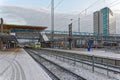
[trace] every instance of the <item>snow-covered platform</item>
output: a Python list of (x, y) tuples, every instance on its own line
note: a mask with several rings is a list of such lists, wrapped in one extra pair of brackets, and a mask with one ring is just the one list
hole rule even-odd
[[(101, 50), (102, 51), (98, 50), (90, 50), (92, 51), (83, 50), (85, 51), (81, 50), (77, 50), (79, 49), (75, 50), (74, 49), (72, 50), (58, 49), (48, 48), (44, 48), (42, 49), (56, 51), (61, 52), (65, 53), (63, 52), (67, 53), (78, 54), (84, 56), (88, 56), (86, 57), (90, 56), (88, 57), (91, 58), (94, 56), (95, 60), (96, 60), (102, 63), (106, 63), (117, 66), (120, 66), (120, 54), (112, 52), (109, 52)], [(83, 57), (83, 58), (84, 58), (85, 57)]]
[(101, 49), (101, 51), (97, 50), (87, 51), (86, 49), (86, 51), (72, 50), (56, 49), (50, 48), (45, 48), (43, 49), (50, 50), (57, 51), (70, 53), (81, 54), (82, 55), (93, 56), (94, 54), (95, 57), (108, 58), (109, 59), (120, 60), (120, 54), (115, 53), (111, 52), (102, 51)]
[(47, 74), (40, 66), (40, 65), (35, 62), (29, 55), (30, 54), (28, 54), (22, 49), (14, 49), (12, 50), (4, 51), (0, 51), (0, 80), (52, 80)]

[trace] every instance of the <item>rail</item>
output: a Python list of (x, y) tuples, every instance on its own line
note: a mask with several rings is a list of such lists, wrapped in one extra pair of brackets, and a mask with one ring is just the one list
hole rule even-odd
[[(75, 73), (74, 73), (71, 71), (55, 63), (41, 56), (40, 55), (33, 52), (31, 52), (35, 54), (33, 55), (36, 55), (51, 63), (59, 67), (65, 71), (68, 72), (77, 78), (77, 80), (87, 80), (85, 79), (84, 78), (80, 76)], [(31, 56), (32, 56), (32, 55), (31, 54)], [(34, 58), (34, 57), (33, 56), (33, 58)]]
[(29, 50), (25, 49), (25, 50), (37, 63), (41, 65), (41, 66), (47, 73), (52, 79), (53, 80), (61, 80), (59, 78), (48, 69), (42, 64), (34, 57), (31, 55)]
[[(119, 73), (120, 75), (120, 71), (119, 71), (115, 69), (120, 69), (120, 66), (115, 66), (107, 63), (103, 63), (95, 61), (94, 58), (95, 57), (93, 54), (92, 59), (93, 60), (83, 59), (79, 58), (79, 59), (75, 57), (70, 57), (63, 55), (59, 55), (52, 52), (53, 53), (48, 53), (56, 57), (60, 57), (66, 59), (76, 62), (83, 63), (81, 64), (86, 64), (92, 66), (92, 70), (94, 73), (94, 69), (95, 67), (109, 71), (116, 72), (114, 73)], [(107, 75), (108, 75), (108, 74), (107, 73)]]

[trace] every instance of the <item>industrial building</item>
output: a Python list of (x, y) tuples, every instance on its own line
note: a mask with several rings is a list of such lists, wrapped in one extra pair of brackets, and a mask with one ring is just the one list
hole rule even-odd
[(116, 21), (115, 16), (111, 10), (107, 7), (104, 8), (99, 11), (94, 12), (93, 15), (93, 19), (94, 23), (93, 21), (94, 25), (94, 33), (98, 34), (98, 35), (102, 34), (103, 35), (115, 34), (116, 32)]

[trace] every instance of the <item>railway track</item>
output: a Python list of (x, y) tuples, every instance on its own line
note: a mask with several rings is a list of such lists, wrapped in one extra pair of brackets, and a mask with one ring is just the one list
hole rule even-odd
[(49, 72), (50, 77), (54, 80), (87, 80), (82, 77), (74, 73), (69, 70), (68, 70), (65, 68), (47, 59), (43, 57), (39, 54), (37, 54), (34, 52), (27, 49), (26, 51), (39, 63), (42, 65), (43, 68), (44, 66), (45, 72), (46, 70), (48, 74)]
[[(105, 76), (106, 76), (106, 80), (107, 80), (107, 78), (112, 78), (110, 79), (115, 80), (120, 78), (116, 76), (119, 76), (120, 70), (120, 68), (116, 66), (111, 66), (107, 64), (107, 65), (103, 63), (99, 63), (95, 61), (94, 60), (94, 64), (93, 65), (92, 60), (82, 59), (78, 56), (74, 55), (68, 55), (67, 53), (63, 54), (62, 54), (58, 52), (43, 50), (37, 50), (31, 49), (31, 51), (36, 52), (34, 53), (39, 54), (43, 57), (49, 59), (49, 60), (54, 62), (58, 64), (62, 64), (60, 65), (72, 71), (73, 72), (79, 74), (77, 75), (81, 75), (88, 79), (91, 79), (92, 80), (92, 77), (87, 78), (89, 77), (82, 74), (85, 72), (87, 71), (85, 71), (83, 70), (78, 67), (85, 68), (83, 69), (89, 70), (93, 72), (93, 73), (95, 72), (96, 74), (96, 72), (104, 75)], [(86, 74), (90, 75), (88, 74), (92, 74), (88, 71), (88, 73), (85, 73)], [(94, 77), (98, 80), (98, 77), (96, 76)], [(64, 66), (67, 65), (71, 66), (72, 67)], [(93, 70), (94, 67), (94, 72)], [(102, 76), (101, 79), (102, 80)]]
[[(51, 52), (47, 53), (49, 52), (44, 50), (43, 52), (41, 49), (40, 53), (48, 56), (52, 56), (61, 58), (66, 59), (67, 59), (75, 64), (76, 62), (85, 64), (91, 66), (93, 66), (92, 61), (93, 60), (84, 59), (80, 59), (80, 57), (71, 55), (61, 54), (60, 54), (56, 52)], [(119, 72), (120, 68), (119, 66), (109, 65), (111, 64), (102, 63), (95, 61), (94, 62), (94, 67), (106, 70), (113, 72), (118, 73), (120, 74), (120, 70)], [(107, 68), (108, 65), (109, 68)], [(38, 50), (38, 52), (39, 52), (39, 51)]]

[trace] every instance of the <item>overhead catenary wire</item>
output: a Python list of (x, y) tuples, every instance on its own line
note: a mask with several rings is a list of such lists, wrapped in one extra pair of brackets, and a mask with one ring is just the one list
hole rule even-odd
[(84, 12), (93, 6), (99, 1), (101, 0), (98, 0), (96, 1), (83, 10), (76, 15), (80, 15), (83, 11)]
[(50, 8), (51, 4), (50, 2), (49, 5), (46, 7), (47, 9)]
[[(43, 18), (42, 22), (43, 24), (48, 16), (49, 18), (49, 14), (48, 14)], [(49, 9), (51, 5), (51, 1), (46, 8), (47, 9)]]
[[(68, 23), (62, 25), (62, 27), (59, 27), (55, 29), (62, 29), (65, 28), (65, 25), (68, 28)], [(73, 24), (75, 23), (79, 20), (75, 19), (72, 22)], [(84, 17), (81, 18), (84, 18), (90, 15), (91, 15), (90, 13), (89, 15), (85, 15)], [(86, 20), (82, 20), (82, 21), (86, 21)], [(87, 20), (88, 21), (88, 20)]]
[(106, 6), (108, 6), (113, 4), (119, 0), (115, 0), (113, 1)]
[[(44, 23), (46, 20), (47, 19), (49, 19), (50, 14), (49, 13), (43, 18), (42, 22)], [(62, 0), (60, 0), (54, 8), (55, 9), (64, 1)], [(46, 9), (49, 9), (51, 5), (51, 1), (48, 6), (47, 5)]]
[[(60, 26), (60, 27), (56, 28), (56, 30), (63, 29), (68, 28), (68, 24), (67, 23), (65, 24)], [(77, 20), (75, 20), (71, 23), (73, 23), (77, 22)], [(63, 27), (61, 27), (61, 26), (62, 26)], [(66, 27), (65, 28), (65, 26), (66, 26)], [(68, 29), (66, 29), (66, 30), (67, 30)]]
[[(87, 12), (88, 10), (94, 6), (101, 0), (98, 0), (96, 1), (92, 4), (83, 10), (79, 13), (80, 14), (86, 11)], [(111, 5), (110, 7), (120, 3), (116, 3), (118, 0), (116, 0), (106, 5)], [(61, 2), (64, 1), (62, 0), (59, 3), (58, 5), (61, 4)], [(87, 15), (87, 14), (84, 16), (85, 17), (91, 14), (90, 14)], [(76, 21), (73, 21), (73, 23), (77, 22), (77, 20)], [(68, 23), (67, 24), (64, 24), (64, 26), (66, 25), (66, 26), (69, 26), (67, 25)], [(114, 4), (115, 2), (116, 4)], [(114, 5), (111, 4), (114, 4)], [(57, 5), (56, 6), (57, 7)], [(60, 28), (61, 29), (61, 27)], [(104, 2), (105, 2), (105, 1)], [(64, 28), (64, 27), (63, 28)]]
[(60, 0), (54, 8), (56, 9), (64, 0)]
[[(87, 12), (87, 8), (88, 9), (98, 2), (100, 0), (98, 0), (96, 1), (85, 9), (86, 10), (81, 11), (79, 14), (85, 11)], [(63, 1), (64, 0), (60, 0), (56, 6), (55, 5), (55, 10)], [(79, 20), (74, 20), (73, 23), (78, 21)], [(65, 23), (64, 27), (66, 25)], [(67, 25), (68, 27), (68, 24)], [(60, 26), (60, 28), (61, 28), (61, 27)], [(59, 29), (59, 28), (58, 27), (58, 29)]]
[[(85, 12), (92, 7), (96, 5), (95, 4), (99, 1), (101, 0), (98, 0), (96, 1), (92, 4), (83, 10), (79, 13), (77, 14), (79, 15), (84, 12)], [(115, 0), (112, 2), (105, 6), (108, 6), (114, 4), (115, 5), (120, 3), (113, 4), (119, 0)], [(105, 3), (105, 0), (104, 1)], [(98, 4), (98, 6), (99, 6), (99, 5)]]
[(112, 7), (117, 5), (120, 4), (120, 2), (117, 3), (110, 6), (108, 7)]
[[(89, 6), (84, 10), (79, 13), (80, 14), (85, 11), (88, 12), (86, 11), (100, 0), (95, 1), (93, 4), (92, 4)], [(56, 6), (55, 5), (55, 10), (63, 1), (64, 0), (60, 0)], [(74, 22), (73, 20), (73, 23), (78, 21), (79, 20), (75, 20)], [(64, 27), (66, 25), (65, 23)], [(58, 27), (58, 29), (59, 29), (59, 28)]]
[[(95, 2), (80, 12), (78, 15), (86, 11), (86, 12), (91, 9), (90, 8), (92, 8), (92, 7), (97, 5), (98, 7), (102, 7), (100, 5), (97, 5), (97, 4), (99, 1), (102, 3), (101, 5), (103, 5), (102, 0), (100, 1), (100, 0), (95, 1)], [(120, 3), (119, 2), (117, 3), (116, 2), (119, 0), (114, 0), (114, 1), (108, 4), (106, 6), (109, 6), (110, 5), (110, 7), (112, 7)], [(91, 15), (91, 13), (90, 14), (87, 14), (84, 17), (82, 16), (82, 18), (84, 19), (84, 17), (87, 17), (88, 15)], [(73, 21), (73, 23), (77, 22), (78, 20)], [(64, 24), (64, 26), (67, 24)], [(103, 1), (106, 2), (105, 0)], [(86, 20), (88, 21), (87, 19)], [(80, 20), (83, 21), (83, 20)], [(67, 25), (67, 26), (69, 26)], [(60, 28), (61, 29), (61, 27)], [(115, 3), (116, 3), (116, 4)], [(105, 5), (104, 5), (105, 6)], [(103, 6), (102, 6), (103, 7)], [(60, 24), (61, 25), (61, 24)], [(64, 27), (63, 27), (64, 28)], [(58, 29), (59, 29), (59, 28)]]
[[(78, 15), (78, 20), (80, 19), (81, 20), (80, 16), (82, 12), (85, 12), (85, 16), (87, 11), (90, 7), (94, 6), (98, 2), (98, 0), (87, 8), (80, 12)], [(116, 0), (109, 4), (112, 4), (118, 1), (118, 0)], [(80, 22), (78, 22), (78, 27), (80, 27)], [(119, 4), (120, 2), (119, 3), (117, 3), (114, 5)], [(104, 0), (104, 4), (105, 4), (105, 0)], [(90, 14), (90, 15), (92, 15)], [(93, 4), (94, 4), (94, 5)], [(104, 5), (105, 6), (105, 5)], [(85, 17), (86, 17), (86, 16)]]
[[(84, 12), (87, 13), (87, 10), (93, 6), (95, 5), (93, 4), (95, 4), (100, 0), (98, 0), (96, 1), (85, 9), (83, 10), (79, 13), (78, 14), (78, 15)], [(74, 23), (78, 21), (79, 20), (75, 20), (71, 23)], [(62, 1), (64, 0), (60, 0)], [(86, 15), (87, 17), (87, 14)], [(65, 25), (66, 25), (66, 24), (65, 23)], [(68, 24), (67, 25), (68, 27)], [(59, 29), (59, 28), (58, 27), (58, 29)]]
[(87, 8), (83, 10), (79, 13), (77, 14), (78, 16), (78, 21), (77, 19), (78, 25), (78, 32), (80, 32), (80, 23), (81, 19), (80, 16), (84, 11), (86, 16), (87, 14), (87, 10), (92, 7), (97, 3), (98, 3), (99, 0), (96, 1), (92, 4), (87, 7)]

